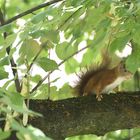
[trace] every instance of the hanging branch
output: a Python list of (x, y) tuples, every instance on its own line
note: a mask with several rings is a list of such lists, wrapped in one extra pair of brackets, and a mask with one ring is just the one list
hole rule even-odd
[(0, 27), (2, 27), (3, 26), (11, 23), (22, 17), (27, 15), (33, 13), (33, 12), (45, 7), (53, 4), (61, 1), (65, 1), (63, 0), (52, 0), (52, 1), (41, 4), (35, 7), (30, 9), (15, 16), (8, 20), (3, 23), (2, 22)]

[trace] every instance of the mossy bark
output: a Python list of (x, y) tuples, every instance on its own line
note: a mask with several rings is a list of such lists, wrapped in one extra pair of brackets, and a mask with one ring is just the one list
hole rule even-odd
[(131, 128), (138, 127), (140, 126), (140, 92), (136, 92), (134, 93), (120, 93), (116, 94), (104, 95), (102, 101), (97, 101), (94, 95), (74, 98), (56, 101), (34, 100), (33, 99), (30, 103), (30, 109), (31, 109), (42, 114), (44, 116), (42, 117), (30, 117), (29, 123), (36, 127), (41, 129), (46, 135), (56, 140), (61, 140), (67, 137), (78, 135), (90, 134), (103, 135), (108, 132), (111, 131), (122, 129), (127, 129)]

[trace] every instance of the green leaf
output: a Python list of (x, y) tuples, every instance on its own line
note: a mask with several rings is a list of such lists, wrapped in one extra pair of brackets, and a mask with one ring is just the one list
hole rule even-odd
[(68, 98), (73, 97), (72, 92), (72, 87), (67, 83), (65, 83), (62, 88), (60, 88), (58, 92), (59, 92), (58, 97), (58, 99), (64, 99)]
[(58, 99), (58, 94), (57, 87), (55, 86), (51, 86), (50, 89), (50, 97), (47, 96), (49, 96), (48, 93), (48, 84), (42, 84), (40, 88), (38, 89), (40, 90), (38, 93), (38, 90), (35, 94), (31, 94), (31, 99), (48, 99), (48, 98), (52, 100), (54, 100)]
[(86, 18), (87, 22), (87, 23), (92, 24), (95, 28), (97, 26), (100, 21), (101, 21), (104, 16), (102, 13), (102, 9), (103, 10), (101, 7), (97, 8), (94, 8), (92, 7), (88, 9), (87, 14), (87, 20)]
[(0, 47), (1, 49), (4, 43), (4, 39), (3, 36), (0, 35)]
[(5, 140), (8, 139), (9, 135), (10, 137), (11, 132), (9, 131), (7, 131), (3, 132), (1, 128), (0, 130), (0, 138), (1, 140)]
[(84, 0), (80, 1), (74, 0), (70, 0), (70, 4), (73, 6), (78, 6), (82, 4), (82, 2), (86, 1)]
[(0, 67), (0, 80), (7, 78), (8, 78), (8, 74), (9, 75), (4, 69), (5, 68)]
[(40, 50), (40, 46), (37, 41), (32, 39), (27, 39), (29, 40), (26, 40), (23, 42), (21, 47), (19, 51), (20, 56), (19, 61), (19, 63), (24, 63), (25, 61), (25, 57), (29, 62), (32, 58), (33, 60), (33, 56), (34, 58), (39, 51)]
[(50, 30), (46, 32), (46, 37), (51, 41), (55, 43), (58, 43), (59, 39), (59, 35), (58, 31), (52, 30)]
[(127, 58), (126, 62), (126, 66), (127, 70), (128, 70), (133, 73), (135, 73), (140, 66), (140, 60), (139, 62), (140, 58), (140, 45), (136, 44), (133, 46), (133, 50), (131, 55)]
[(10, 109), (12, 109), (17, 112), (22, 113), (29, 113), (29, 114), (41, 116), (42, 115), (38, 113), (27, 109), (26, 107), (25, 109), (25, 105), (23, 96), (22, 96), (18, 93), (14, 92), (10, 92), (6, 90), (5, 91), (4, 90), (5, 94), (1, 100), (2, 101), (6, 104), (12, 108)]
[(15, 40), (17, 36), (17, 34), (11, 34), (13, 35), (9, 35), (4, 41), (4, 48), (6, 48), (10, 46)]
[(9, 31), (12, 27), (11, 24), (7, 24), (9, 25), (5, 25), (1, 27), (0, 28), (0, 32), (5, 32)]
[(133, 38), (134, 42), (135, 42), (140, 45), (140, 24), (136, 24), (135, 28), (133, 32)]
[(11, 125), (12, 129), (17, 131), (16, 135), (19, 140), (24, 140), (25, 135), (28, 139), (33, 140), (39, 140), (37, 139), (44, 140), (51, 140), (51, 138), (45, 136), (45, 135), (40, 129), (33, 127), (30, 125), (26, 126), (28, 127), (23, 127), (23, 125), (20, 125), (22, 124), (17, 121), (18, 120), (12, 119), (11, 121)]
[(84, 55), (83, 56), (82, 61), (81, 65), (82, 64), (81, 66), (85, 66), (83, 67), (93, 64), (95, 61), (96, 63), (97, 57), (98, 56), (100, 51), (99, 52), (98, 48), (91, 48), (90, 50), (90, 47)]
[(58, 57), (63, 60), (67, 58), (73, 54), (77, 51), (77, 47), (75, 46), (70, 45), (70, 43), (66, 42), (64, 42), (62, 43), (58, 45), (57, 45), (55, 50)]
[(79, 63), (73, 58), (69, 59), (67, 62), (66, 60), (65, 67), (65, 71), (68, 73), (66, 74), (74, 73), (75, 72), (77, 67), (79, 67)]
[(14, 79), (9, 79), (11, 80), (6, 81), (4, 85), (3, 86), (4, 90), (5, 89), (12, 83)]
[(12, 120), (11, 125), (13, 129), (17, 131), (21, 131), (23, 134), (26, 132), (26, 129), (17, 121), (13, 119)]
[(19, 93), (16, 93), (12, 92), (14, 93), (7, 91), (5, 91), (6, 95), (4, 95), (4, 96), (1, 100), (6, 104), (12, 108), (10, 109), (12, 109), (17, 112), (23, 113), (27, 113), (29, 111), (27, 109), (23, 108), (24, 99), (23, 98)]
[(10, 99), (13, 105), (20, 106), (18, 107), (23, 107), (23, 101), (24, 101), (22, 96), (18, 93), (11, 93), (13, 94), (9, 94)]
[(112, 52), (116, 52), (114, 51), (118, 50), (122, 51), (126, 45), (129, 41), (131, 36), (129, 35), (124, 36), (119, 38), (117, 38), (111, 43), (110, 48), (111, 53)]
[(39, 22), (44, 20), (46, 17), (46, 11), (42, 11), (44, 12), (41, 12), (38, 14), (34, 16), (33, 17), (31, 20), (31, 22), (35, 24), (39, 23)]
[(31, 76), (31, 80), (34, 82), (37, 82), (41, 80), (42, 79), (40, 75), (36, 75), (32, 77)]
[(6, 57), (1, 60), (0, 61), (0, 66), (9, 65), (9, 59), (10, 58)]
[(15, 84), (12, 82), (13, 83), (9, 84), (8, 89), (8, 91), (13, 92), (17, 91), (16, 90)]
[(35, 38), (39, 38), (40, 37), (45, 38), (45, 39), (54, 43), (58, 43), (59, 41), (59, 32), (54, 30), (49, 30), (49, 31), (45, 29), (46, 30), (38, 30), (34, 32), (33, 31), (30, 35)]
[(46, 71), (49, 71), (57, 69), (58, 67), (57, 63), (53, 60), (49, 59), (45, 57), (41, 57), (43, 58), (39, 58), (36, 62), (38, 65)]
[[(109, 42), (109, 37), (107, 33), (107, 29), (101, 28), (102, 29), (98, 29), (96, 32), (94, 40), (89, 41), (90, 47), (86, 53), (84, 54), (83, 59), (84, 60), (82, 60), (85, 65), (90, 64), (92, 62), (93, 64), (93, 59), (94, 57), (94, 61), (103, 47), (106, 47), (107, 42)], [(104, 23), (104, 22), (105, 21), (101, 22)], [(102, 25), (104, 25), (103, 23)]]
[(0, 49), (0, 58), (1, 58), (5, 57), (6, 53), (6, 49), (2, 49), (4, 48)]
[(46, 30), (36, 30), (38, 31), (31, 32), (30, 35), (31, 36), (34, 38), (45, 37), (46, 37)]

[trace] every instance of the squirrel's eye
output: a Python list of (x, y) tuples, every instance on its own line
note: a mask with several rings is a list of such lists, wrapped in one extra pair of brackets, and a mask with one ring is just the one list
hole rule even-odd
[(124, 72), (127, 72), (126, 68), (124, 68)]

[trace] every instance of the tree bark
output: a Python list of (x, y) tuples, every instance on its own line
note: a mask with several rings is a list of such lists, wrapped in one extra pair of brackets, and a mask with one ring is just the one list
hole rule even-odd
[(44, 116), (42, 117), (30, 117), (29, 122), (31, 124), (36, 127), (40, 129), (48, 136), (54, 139), (55, 140), (62, 140), (67, 137), (78, 135), (89, 134), (103, 135), (108, 132), (111, 131), (122, 129), (127, 129), (131, 128), (138, 127), (140, 126), (140, 92), (136, 92), (132, 93), (123, 93), (104, 95), (102, 101), (97, 101), (94, 95), (72, 98), (63, 100), (55, 101), (36, 100), (32, 100), (30, 103), (30, 109), (31, 109), (42, 114)]

